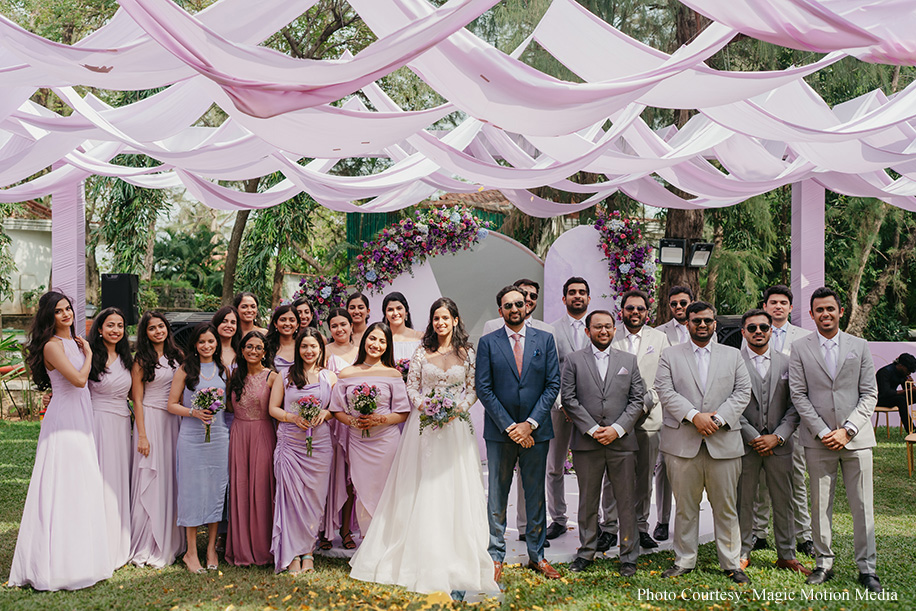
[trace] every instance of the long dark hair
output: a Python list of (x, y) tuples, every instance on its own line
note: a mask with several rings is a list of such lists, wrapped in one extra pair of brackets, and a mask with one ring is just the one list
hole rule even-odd
[(190, 391), (194, 391), (200, 380), (200, 372), (201, 368), (200, 357), (196, 345), (202, 335), (209, 332), (213, 335), (216, 341), (216, 350), (213, 356), (213, 360), (217, 368), (220, 377), (225, 381), (227, 377), (226, 370), (222, 362), (221, 353), (221, 343), (216, 329), (211, 322), (202, 322), (195, 327), (190, 337), (188, 347), (188, 353), (184, 363), (184, 369), (186, 376), (186, 381), (185, 386)]
[(360, 341), (359, 350), (357, 358), (353, 365), (358, 365), (364, 363), (366, 356), (366, 339), (373, 330), (378, 329), (382, 331), (385, 336), (387, 342), (386, 349), (381, 358), (382, 364), (388, 367), (395, 368), (395, 362), (393, 356), (393, 337), (389, 326), (383, 322), (375, 322), (368, 326)]
[[(302, 296), (293, 301), (291, 305), (296, 309), (298, 314), (298, 307), (302, 305), (306, 305), (311, 313), (311, 319), (307, 326), (307, 327), (318, 328), (318, 322), (315, 310), (312, 305), (305, 296)], [(301, 316), (300, 318), (300, 325), (301, 323)]]
[[(242, 356), (240, 351), (236, 358), (236, 367), (231, 376), (229, 382), (229, 395), (235, 393), (236, 401), (240, 399), (248, 373), (248, 364), (246, 359)], [(266, 349), (267, 341), (264, 335), (258, 331), (249, 331), (243, 338), (241, 344), (242, 347), (246, 346), (250, 339), (255, 338), (260, 340)]]
[[(254, 293), (248, 292), (241, 292), (236, 294), (233, 300), (233, 306), (238, 309), (244, 297), (251, 297), (255, 303), (258, 308), (258, 312), (255, 317), (253, 324), (257, 326), (260, 314), (260, 305), (258, 297)], [(239, 326), (241, 326), (241, 321), (239, 317)]]
[(290, 367), (288, 375), (288, 385), (295, 385), (297, 389), (302, 389), (307, 383), (307, 378), (304, 371), (305, 367), (305, 363), (300, 353), (300, 347), (303, 340), (307, 337), (311, 337), (318, 341), (320, 352), (317, 364), (319, 370), (324, 368), (323, 364), (325, 360), (325, 342), (323, 337), (319, 331), (311, 327), (306, 327), (296, 336), (295, 343), (295, 349), (294, 364)]
[[(213, 316), (211, 320), (214, 327), (218, 329), (225, 319), (230, 313), (235, 315), (236, 319), (236, 329), (235, 333), (231, 339), (230, 344), (233, 350), (238, 353), (241, 340), (241, 322), (238, 310), (235, 306), (229, 305), (218, 310)], [(217, 330), (217, 341), (222, 342)]]
[[(45, 346), (55, 335), (55, 310), (60, 300), (66, 300), (72, 309), (72, 301), (65, 294), (55, 291), (49, 291), (40, 297), (37, 311), (33, 319), (28, 333), (26, 347), (26, 361), (31, 372), (34, 383), (39, 390), (46, 390), (51, 388), (51, 382), (44, 361), (43, 351)], [(71, 323), (70, 329), (72, 338), (76, 339), (75, 324)]]
[(421, 342), (424, 348), (430, 352), (435, 352), (439, 347), (439, 343), (438, 336), (434, 329), (433, 322), (434, 315), (437, 309), (444, 307), (448, 310), (452, 317), (456, 319), (458, 324), (454, 328), (451, 338), (451, 347), (460, 355), (465, 355), (471, 346), (468, 340), (468, 335), (463, 324), (463, 322), (459, 315), (457, 306), (453, 300), (447, 297), (442, 297), (433, 302), (430, 308), (429, 321)]
[(294, 339), (298, 332), (300, 320), (298, 313), (291, 303), (277, 307), (272, 314), (265, 340), (265, 366), (272, 367), (273, 362), (280, 345), (280, 334), (277, 327), (277, 322), (280, 316), (289, 312), (292, 312), (296, 319), (297, 324), (296, 331), (293, 335)]
[(163, 343), (163, 356), (165, 356), (170, 367), (174, 369), (183, 362), (183, 353), (175, 343), (170, 324), (162, 313), (155, 311), (147, 311), (142, 316), (137, 329), (137, 350), (134, 358), (136, 363), (139, 364), (142, 374), (141, 379), (143, 383), (148, 383), (154, 380), (156, 376), (156, 370), (159, 366), (159, 358), (154, 345), (148, 336), (148, 327), (153, 319), (158, 319), (165, 323), (167, 335)]
[[(89, 380), (99, 382), (103, 373), (108, 373), (107, 363), (108, 351), (101, 334), (103, 325), (110, 316), (116, 315), (121, 317), (123, 323), (127, 322), (123, 313), (118, 307), (110, 307), (101, 311), (94, 320), (89, 333), (88, 339), (93, 354)], [(129, 341), (127, 337), (126, 324), (123, 329), (122, 338), (115, 344), (115, 350), (125, 368), (129, 371), (131, 369), (133, 360), (131, 356)]]
[(405, 324), (407, 328), (413, 328), (409, 305), (405, 296), (399, 292), (391, 292), (384, 297), (382, 305), (382, 315), (385, 322), (387, 323), (387, 306), (392, 302), (401, 303), (405, 309)]

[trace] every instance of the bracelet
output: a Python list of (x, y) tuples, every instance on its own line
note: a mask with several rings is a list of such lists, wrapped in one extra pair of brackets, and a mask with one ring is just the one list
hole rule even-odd
[(188, 417), (193, 417), (193, 409), (191, 408), (189, 408), (189, 412)]

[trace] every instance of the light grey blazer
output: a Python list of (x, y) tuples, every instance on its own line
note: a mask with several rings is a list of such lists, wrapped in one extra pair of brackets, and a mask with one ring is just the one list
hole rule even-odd
[[(744, 454), (744, 444), (741, 433), (740, 417), (750, 401), (751, 391), (750, 377), (738, 349), (710, 342), (710, 358), (706, 391), (700, 387), (694, 353), (695, 346), (692, 341), (667, 348), (662, 353), (655, 381), (656, 389), (662, 406), (663, 422), (661, 433), (660, 448), (663, 452), (684, 458), (696, 456), (704, 439), (711, 457), (718, 459), (738, 458)], [(692, 408), (704, 413), (716, 413), (727, 425), (705, 439), (690, 421), (684, 421)]]
[[(644, 325), (640, 333), (641, 338), (639, 348), (636, 355), (641, 376), (647, 389), (646, 400), (644, 406), (644, 415), (637, 423), (637, 428), (647, 431), (659, 431), (662, 423), (661, 408), (655, 386), (655, 380), (662, 351), (671, 345), (665, 333)], [(624, 352), (628, 352), (627, 332), (624, 324), (618, 324), (611, 346)]]
[[(673, 317), (665, 323), (654, 328), (664, 333), (668, 339), (671, 346), (679, 344), (679, 337), (677, 327), (681, 326)], [(716, 335), (714, 334), (712, 339), (712, 343), (718, 343)], [(688, 338), (688, 344), (690, 341)]]
[[(504, 326), (505, 322), (503, 318), (498, 318), (492, 319), (486, 322), (481, 336), (486, 335)], [(533, 328), (554, 334), (554, 330), (552, 326), (540, 320), (531, 318), (530, 320), (530, 324)]]
[(818, 333), (812, 333), (794, 343), (789, 366), (789, 385), (791, 398), (801, 418), (800, 440), (804, 447), (822, 447), (822, 442), (815, 436), (823, 429), (835, 430), (842, 427), (848, 420), (858, 431), (845, 448), (852, 450), (869, 448), (877, 445), (870, 420), (877, 402), (877, 388), (874, 365), (868, 344), (865, 340), (840, 331), (838, 335), (838, 355), (837, 372), (834, 379), (830, 378), (820, 348)]
[[(788, 357), (791, 355), (792, 348), (792, 344), (796, 341), (812, 333), (811, 331), (791, 324), (787, 322), (786, 325), (786, 335), (782, 351), (781, 352)], [(747, 346), (746, 340), (742, 337), (742, 349)]]
[[(638, 448), (636, 437), (631, 434), (637, 421), (643, 413), (644, 398), (646, 393), (635, 356), (612, 348), (609, 351), (607, 372), (603, 382), (600, 377), (592, 350), (590, 346), (567, 355), (561, 381), (561, 392), (564, 407), (577, 430), (570, 438), (570, 448), (574, 451), (598, 450), (604, 448), (614, 450), (635, 452)], [(618, 424), (627, 433), (606, 447), (585, 433), (596, 425), (607, 426)]]
[[(745, 347), (740, 350), (750, 377), (752, 393), (748, 406), (740, 418), (743, 436), (746, 444), (761, 435), (761, 431), (766, 430), (771, 434), (777, 434), (786, 441), (784, 445), (775, 447), (772, 452), (776, 455), (792, 454), (794, 445), (793, 435), (799, 424), (800, 418), (789, 396), (788, 379), (788, 357), (772, 348), (770, 354), (770, 366), (766, 380), (760, 377), (752, 360), (755, 355)], [(768, 396), (768, 408), (764, 411), (759, 398)], [(748, 445), (746, 454), (755, 451)]]

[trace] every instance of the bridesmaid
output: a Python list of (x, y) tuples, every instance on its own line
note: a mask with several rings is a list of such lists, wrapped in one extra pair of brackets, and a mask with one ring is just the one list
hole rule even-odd
[(271, 540), (275, 483), (273, 468), (273, 458), (276, 442), (274, 424), (268, 413), (271, 385), (281, 375), (263, 366), (266, 342), (263, 334), (253, 331), (243, 336), (241, 356), (231, 377), (227, 394), (229, 408), (235, 415), (230, 435), (229, 450), (229, 528), (227, 536), (225, 559), (228, 563), (238, 566), (260, 565), (272, 563)]
[[(274, 556), (276, 573), (288, 568), (291, 574), (313, 570), (313, 554), (316, 538), (324, 523), (334, 449), (331, 429), (326, 422), (333, 417), (327, 409), (331, 390), (337, 377), (323, 366), (325, 348), (324, 339), (316, 328), (305, 327), (297, 336), (294, 364), (288, 371), (273, 382), (270, 400), (270, 415), (280, 422), (277, 431), (277, 444), (274, 456), (274, 469), (277, 485), (273, 521), (273, 533), (271, 551)], [(306, 421), (299, 414), (297, 400), (308, 395), (317, 397), (323, 409), (312, 421)], [(311, 451), (308, 450), (308, 437), (311, 437)]]
[(75, 335), (74, 314), (70, 300), (61, 293), (50, 291), (41, 297), (27, 339), (26, 358), (34, 383), (39, 390), (53, 390), (41, 428), (8, 582), (13, 587), (29, 585), (38, 590), (74, 590), (90, 586), (112, 575), (103, 497), (103, 484), (94, 440), (91, 402), (87, 383), (92, 361), (92, 353), (89, 343)]
[(354, 343), (352, 333), (352, 319), (349, 313), (343, 308), (334, 308), (329, 311), (327, 321), (331, 336), (331, 342), (327, 347), (326, 366), (336, 373), (354, 362), (359, 352), (358, 344)]
[(360, 292), (355, 292), (349, 295), (346, 304), (346, 308), (351, 318), (353, 340), (358, 346), (367, 328), (370, 313), (368, 297)]
[(229, 371), (234, 365), (242, 335), (239, 325), (239, 315), (238, 311), (235, 307), (230, 305), (222, 308), (215, 313), (211, 322), (216, 327), (221, 347), (222, 362), (225, 369)]
[(292, 302), (292, 305), (296, 310), (299, 316), (300, 324), (300, 331), (304, 330), (307, 327), (318, 328), (318, 321), (313, 309), (306, 297), (300, 297)]
[(402, 373), (406, 370), (413, 355), (420, 344), (423, 334), (413, 329), (409, 306), (405, 296), (399, 292), (392, 292), (385, 296), (382, 307), (386, 322), (391, 329), (393, 341), (393, 353), (395, 364)]
[(266, 329), (262, 328), (257, 325), (257, 321), (259, 310), (259, 304), (257, 298), (253, 293), (247, 292), (241, 292), (234, 297), (233, 305), (237, 310), (239, 317), (239, 326), (240, 334), (243, 336), (252, 331), (256, 330), (262, 333), (266, 333)]
[(138, 566), (161, 568), (172, 564), (177, 556), (185, 550), (185, 538), (177, 523), (177, 491), (175, 454), (181, 418), (168, 412), (168, 398), (173, 377), (183, 358), (181, 351), (176, 347), (168, 321), (159, 312), (146, 312), (141, 319), (137, 331), (137, 349), (132, 370), (132, 394), (134, 405), (136, 449), (132, 461), (131, 490), (131, 541), (130, 562)]
[[(222, 516), (229, 477), (228, 465), (229, 435), (224, 418), (224, 410), (215, 412), (192, 408), (195, 391), (210, 388), (225, 389), (226, 371), (222, 363), (216, 328), (208, 321), (195, 327), (189, 342), (189, 354), (174, 376), (169, 396), (168, 411), (182, 417), (177, 445), (177, 525), (185, 528), (187, 547), (183, 560), (190, 573), (205, 573), (199, 561), (197, 545), (197, 530), (202, 525), (207, 524), (208, 538), (206, 557), (207, 569), (215, 570), (219, 567), (216, 546), (217, 527)], [(210, 442), (206, 441), (206, 424), (210, 424)]]
[[(340, 372), (340, 382), (332, 390), (330, 409), (338, 421), (350, 427), (347, 451), (350, 467), (350, 475), (356, 495), (357, 517), (361, 531), (365, 533), (369, 527), (394, 458), (400, 438), (399, 424), (406, 420), (411, 408), (401, 375), (394, 366), (391, 330), (385, 323), (378, 322), (368, 326), (361, 342), (356, 363)], [(362, 416), (351, 407), (352, 390), (363, 383), (378, 389), (377, 407), (374, 413)]]
[(266, 335), (266, 347), (267, 351), (265, 363), (271, 365), (277, 372), (285, 373), (293, 363), (295, 350), (295, 339), (300, 327), (300, 321), (298, 313), (295, 307), (291, 304), (278, 306), (274, 311)]
[(129, 343), (125, 334), (123, 313), (119, 308), (109, 307), (97, 314), (89, 333), (93, 354), (88, 386), (92, 402), (94, 433), (104, 488), (105, 517), (109, 533), (108, 539), (112, 570), (116, 570), (128, 562), (130, 551), (130, 483), (131, 461), (131, 423), (128, 402), (131, 385), (132, 360)]

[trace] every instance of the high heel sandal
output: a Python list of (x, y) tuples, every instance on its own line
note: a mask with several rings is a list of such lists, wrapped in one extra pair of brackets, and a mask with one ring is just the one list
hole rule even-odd
[(319, 550), (326, 551), (332, 549), (332, 542), (324, 536), (324, 532), (319, 534), (318, 542), (317, 546)]
[(344, 549), (351, 550), (356, 549), (356, 545), (352, 537), (352, 533), (350, 531), (345, 535), (341, 535), (342, 539), (342, 542)]
[[(314, 572), (314, 558), (312, 553), (310, 553), (301, 555), (301, 572), (305, 573)], [(312, 566), (306, 567), (305, 564), (306, 559)]]

